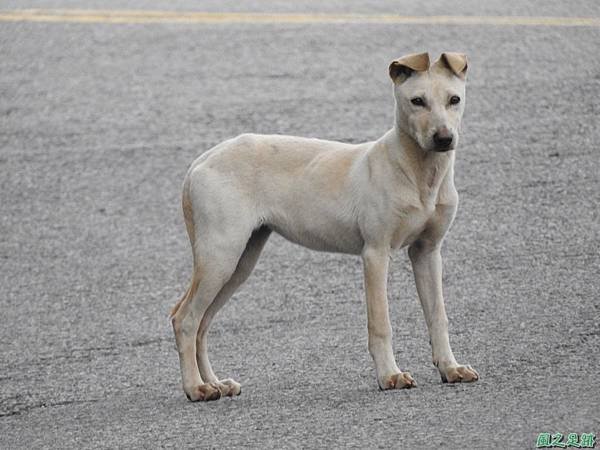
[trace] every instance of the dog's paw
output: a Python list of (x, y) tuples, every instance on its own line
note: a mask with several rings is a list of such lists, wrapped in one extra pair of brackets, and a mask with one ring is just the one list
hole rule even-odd
[(230, 397), (237, 396), (241, 394), (241, 385), (232, 379), (226, 379), (222, 380), (219, 380), (216, 384), (221, 394), (221, 397), (225, 397), (229, 396)]
[(200, 401), (208, 401), (217, 400), (222, 396), (221, 391), (216, 383), (206, 383), (201, 385), (195, 386), (188, 390), (184, 390), (188, 399), (193, 402)]
[(446, 369), (445, 372), (440, 372), (443, 383), (474, 382), (478, 380), (479, 376), (477, 372), (469, 365), (458, 365), (456, 366), (452, 366)]
[(417, 385), (415, 381), (412, 377), (409, 372), (402, 372), (383, 377), (383, 379), (379, 381), (379, 386), (381, 390), (400, 389), (407, 389), (416, 387)]

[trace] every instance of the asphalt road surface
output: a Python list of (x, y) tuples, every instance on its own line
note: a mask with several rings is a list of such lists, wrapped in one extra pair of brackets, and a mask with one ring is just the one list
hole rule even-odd
[[(257, 448), (534, 448), (539, 433), (600, 433), (600, 217), (600, 95), (600, 3), (588, 1), (463, 1), (450, 7), (444, 2), (308, 2), (30, 1), (0, 2), (0, 8), (81, 8), (280, 13), (281, 22), (115, 23), (93, 22), (0, 21), (0, 448), (252, 447)], [(410, 391), (379, 392), (366, 343), (366, 321), (360, 260), (356, 257), (311, 252), (273, 236), (252, 277), (218, 316), (210, 333), (211, 357), (216, 373), (241, 381), (244, 391), (239, 398), (192, 404), (183, 395), (168, 311), (185, 289), (190, 275), (191, 257), (180, 208), (180, 185), (190, 161), (214, 144), (243, 132), (282, 133), (357, 142), (379, 138), (393, 123), (393, 101), (386, 66), (399, 55), (420, 51), (464, 51), (470, 58), (467, 106), (456, 167), (456, 183), (461, 200), (458, 215), (444, 245), (444, 286), (453, 348), (458, 360), (478, 369), (481, 381), (468, 385), (444, 385), (430, 361), (430, 346), (405, 251), (394, 256), (389, 289), (396, 356), (400, 367), (411, 371), (419, 387)], [(309, 12), (475, 17), (474, 23), (348, 23), (290, 22), (285, 15)], [(597, 18), (592, 25), (484, 23), (488, 16)]]

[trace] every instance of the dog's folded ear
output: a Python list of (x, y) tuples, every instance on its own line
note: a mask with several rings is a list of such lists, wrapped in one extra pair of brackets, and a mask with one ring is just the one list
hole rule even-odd
[(389, 67), (389, 74), (394, 82), (404, 82), (414, 71), (427, 71), (430, 66), (430, 62), (428, 53), (421, 53), (419, 54), (411, 54), (400, 58), (392, 62)]
[(438, 61), (441, 64), (446, 68), (450, 70), (453, 74), (462, 79), (465, 79), (468, 66), (467, 61), (466, 55), (459, 53), (445, 52), (447, 53), (442, 53)]

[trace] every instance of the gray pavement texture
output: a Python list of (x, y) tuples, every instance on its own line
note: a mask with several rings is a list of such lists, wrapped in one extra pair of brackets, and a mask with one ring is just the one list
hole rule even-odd
[[(94, 24), (0, 23), (0, 448), (254, 447), (259, 448), (533, 448), (538, 432), (600, 432), (600, 358), (599, 96), (600, 89), (599, 28), (353, 24), (122, 25)], [(180, 185), (190, 161), (214, 144), (243, 132), (282, 133), (358, 142), (377, 138), (392, 125), (393, 103), (386, 65), (397, 56), (421, 50), (466, 52), (470, 58), (467, 107), (456, 167), (456, 182), (461, 200), (457, 219), (444, 245), (444, 284), (453, 347), (459, 361), (474, 365), (482, 379), (472, 385), (443, 385), (431, 361), (427, 335), (405, 251), (393, 258), (389, 290), (396, 354), (400, 367), (411, 371), (420, 387), (409, 391), (379, 392), (366, 343), (366, 321), (360, 261), (357, 257), (311, 252), (273, 236), (251, 278), (218, 316), (209, 336), (214, 369), (243, 383), (242, 396), (209, 403), (188, 403), (181, 390), (177, 356), (167, 313), (186, 287), (192, 262), (180, 209)], [(413, 14), (600, 15), (599, 2), (459, 2), (450, 10), (442, 1), (422, 2), (149, 2), (3, 1), (0, 7), (88, 7), (214, 10), (384, 12)]]

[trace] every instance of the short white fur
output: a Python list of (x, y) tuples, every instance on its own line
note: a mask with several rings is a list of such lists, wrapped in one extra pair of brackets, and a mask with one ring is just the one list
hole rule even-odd
[[(185, 220), (192, 247), (194, 265), (190, 287), (171, 314), (180, 361), (184, 392), (191, 401), (209, 400), (240, 394), (242, 386), (230, 379), (218, 379), (208, 359), (207, 332), (213, 317), (250, 274), (270, 233), (275, 231), (291, 241), (313, 249), (361, 255), (363, 261), (368, 323), (368, 347), (374, 361), (378, 385), (382, 389), (410, 388), (417, 385), (409, 372), (401, 372), (396, 363), (392, 347), (392, 332), (388, 313), (387, 282), (389, 257), (395, 249), (407, 247), (431, 340), (433, 360), (444, 382), (476, 381), (479, 375), (469, 366), (458, 364), (450, 347), (447, 320), (442, 292), (442, 273), (441, 244), (455, 216), (459, 199), (454, 184), (455, 150), (465, 103), (466, 56), (455, 53), (445, 53), (431, 66), (427, 53), (404, 56), (390, 65), (390, 74), (393, 80), (396, 111), (394, 127), (377, 140), (357, 145), (288, 136), (246, 134), (219, 144), (199, 157), (191, 166), (184, 181), (183, 206)], [(436, 133), (453, 141), (442, 148), (435, 141)], [(423, 98), (423, 105), (412, 104), (415, 97)]]

